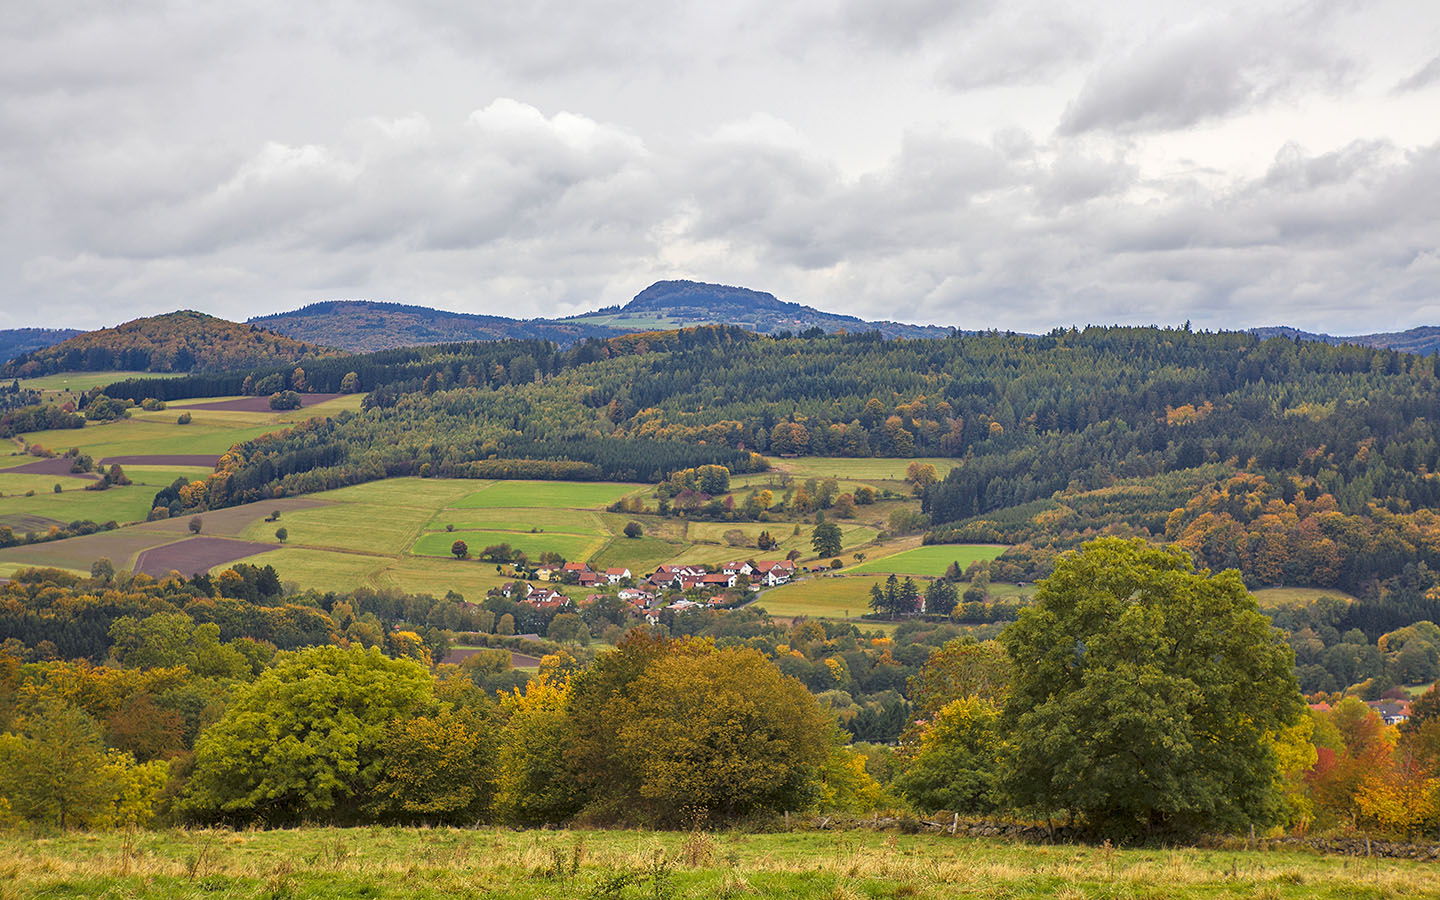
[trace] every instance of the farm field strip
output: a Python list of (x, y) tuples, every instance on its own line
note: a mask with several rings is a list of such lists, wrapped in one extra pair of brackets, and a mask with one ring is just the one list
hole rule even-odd
[(488, 486), (475, 491), (452, 506), (459, 509), (497, 507), (502, 508), (538, 508), (601, 509), (621, 498), (646, 487), (638, 484), (607, 482), (570, 482), (508, 480), (491, 482)]
[(888, 458), (810, 457), (806, 456), (789, 459), (771, 459), (771, 464), (778, 469), (787, 472), (800, 481), (810, 477), (822, 478), (833, 477), (842, 481), (847, 480), (870, 483), (877, 481), (903, 482), (909, 465), (916, 462), (935, 466), (938, 477), (943, 479), (950, 470), (961, 464), (960, 460), (949, 458)]
[(974, 562), (995, 559), (1007, 548), (1002, 545), (973, 544), (924, 545), (923, 546), (867, 561), (848, 570), (852, 574), (878, 573), (885, 574), (916, 575), (934, 577), (943, 575), (951, 562), (958, 562), (962, 571)]
[(608, 535), (608, 531), (595, 513), (587, 510), (542, 508), (446, 508), (436, 514), (426, 526), (428, 530), (441, 531), (451, 524), (456, 529), (506, 531), (529, 533), (537, 529), (545, 532), (584, 535)]
[(802, 616), (814, 618), (849, 619), (857, 620), (869, 610), (870, 592), (873, 585), (883, 585), (888, 576), (842, 577), (818, 576), (766, 590), (754, 601), (754, 605), (764, 609), (773, 615), (785, 617)]

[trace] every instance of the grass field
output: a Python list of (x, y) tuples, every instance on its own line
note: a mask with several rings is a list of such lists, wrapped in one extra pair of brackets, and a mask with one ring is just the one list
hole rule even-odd
[(941, 479), (952, 469), (959, 465), (961, 461), (951, 458), (922, 458), (918, 459), (866, 458), (799, 457), (792, 459), (770, 459), (771, 465), (801, 480), (811, 477), (833, 477), (839, 480), (848, 480), (864, 482), (887, 481), (903, 482), (909, 465), (914, 462), (927, 463), (935, 466), (938, 475)]
[(934, 576), (943, 575), (951, 562), (958, 562), (962, 570), (974, 562), (997, 558), (1006, 548), (1000, 545), (961, 544), (923, 546), (867, 561), (847, 570), (852, 574), (864, 574), (868, 573)]
[(776, 616), (804, 616), (813, 618), (858, 619), (869, 610), (870, 591), (873, 584), (883, 585), (887, 576), (847, 577), (822, 577), (808, 578), (765, 591), (754, 604)]
[(110, 371), (104, 372), (68, 372), (20, 380), (21, 388), (46, 392), (83, 392), (95, 387), (133, 379), (149, 379), (175, 377), (174, 373)]
[[(222, 454), (232, 445), (310, 418), (335, 414), (347, 409), (358, 409), (361, 395), (346, 395), (325, 403), (294, 411), (258, 413), (216, 410), (195, 411), (189, 425), (177, 425), (178, 406), (151, 412), (131, 409), (131, 418), (107, 423), (88, 423), (82, 429), (59, 429), (25, 434), (26, 441), (57, 451), (75, 447), (92, 456), (97, 462), (111, 456), (170, 454)], [(208, 402), (211, 398), (193, 402)]]
[(1304, 605), (1313, 603), (1323, 597), (1331, 597), (1338, 598), (1346, 602), (1353, 602), (1354, 598), (1337, 589), (1328, 589), (1293, 587), (1262, 588), (1251, 592), (1256, 597), (1258, 605), (1263, 609), (1271, 609), (1291, 605)]
[(641, 489), (642, 485), (617, 483), (589, 482), (518, 481), (498, 481), (467, 496), (453, 505), (457, 508), (558, 508), (597, 509), (605, 507), (622, 497)]
[[(113, 487), (105, 491), (85, 491), (85, 487), (94, 481), (75, 477), (13, 474), (0, 471), (0, 524), (12, 524), (21, 517), (38, 517), (63, 524), (84, 518), (101, 523), (112, 520), (122, 524), (143, 520), (149, 511), (155, 494), (178, 477), (203, 478), (211, 470), (197, 467), (133, 466), (124, 469), (133, 485)], [(53, 492), (54, 483), (61, 483), (63, 490), (59, 495)], [(33, 487), (34, 497), (24, 497), (25, 491)]]
[(426, 527), (432, 530), (443, 530), (446, 525), (453, 525), (455, 529), (492, 530), (528, 532), (535, 528), (545, 532), (592, 535), (610, 534), (597, 513), (589, 510), (543, 508), (498, 508), (451, 508), (442, 510), (433, 517)]
[(458, 529), (454, 532), (430, 532), (422, 536), (414, 543), (412, 551), (415, 555), (442, 557), (451, 556), (451, 547), (456, 540), (463, 540), (476, 556), (486, 546), (509, 543), (513, 549), (522, 551), (532, 560), (547, 552), (558, 553), (568, 560), (585, 560), (606, 541), (598, 536), (573, 535), (548, 532), (534, 533), (499, 531), (463, 531)]
[(1299, 850), (1123, 849), (1077, 845), (1024, 845), (993, 839), (848, 831), (811, 831), (758, 834), (659, 833), (632, 831), (514, 831), (507, 829), (376, 829), (307, 828), (265, 831), (74, 832), (54, 837), (0, 836), (0, 897), (10, 898), (68, 897), (197, 900), (210, 897), (303, 900), (326, 898), (626, 898), (825, 898), (829, 900), (979, 898), (1031, 898), (1155, 900), (1420, 898), (1440, 896), (1440, 868), (1421, 862), (1325, 856)]

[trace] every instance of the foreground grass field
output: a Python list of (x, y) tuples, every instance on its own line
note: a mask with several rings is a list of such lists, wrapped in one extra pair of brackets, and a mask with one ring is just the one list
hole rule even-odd
[(1415, 898), (1440, 896), (1440, 868), (1408, 861), (1321, 856), (1297, 850), (1112, 849), (1105, 847), (1027, 845), (947, 835), (899, 835), (862, 831), (737, 834), (368, 828), (240, 832), (184, 831), (91, 834), (73, 833), (51, 838), (0, 837), (0, 898), (76, 897), (97, 898), (385, 898), (834, 898), (840, 900), (867, 898), (1133, 898), (1137, 900), (1198, 900), (1202, 898)]

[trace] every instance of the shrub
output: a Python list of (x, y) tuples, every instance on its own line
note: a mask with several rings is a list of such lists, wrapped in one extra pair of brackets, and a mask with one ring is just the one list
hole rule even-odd
[(269, 400), (269, 407), (273, 410), (288, 410), (299, 409), (302, 404), (300, 395), (294, 391), (284, 390), (271, 394)]

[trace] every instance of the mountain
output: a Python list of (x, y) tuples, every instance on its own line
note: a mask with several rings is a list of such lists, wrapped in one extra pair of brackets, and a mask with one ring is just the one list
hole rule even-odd
[(0, 330), (0, 363), (6, 362), (18, 356), (52, 346), (83, 332), (72, 329), (21, 328)]
[(1400, 332), (1386, 332), (1360, 335), (1340, 336), (1308, 332), (1286, 326), (1271, 326), (1249, 329), (1252, 333), (1263, 338), (1282, 337), (1324, 342), (1332, 345), (1351, 344), (1379, 349), (1389, 349), (1422, 355), (1431, 355), (1440, 352), (1440, 326), (1420, 326)]
[(589, 337), (607, 338), (619, 333), (616, 329), (582, 322), (541, 319), (523, 320), (497, 316), (460, 313), (401, 303), (347, 300), (318, 302), (293, 311), (251, 318), (250, 323), (298, 340), (355, 351), (364, 352), (401, 347), (466, 341), (541, 338), (566, 346)]
[(949, 329), (892, 322), (869, 322), (852, 316), (836, 314), (777, 299), (773, 294), (743, 288), (686, 281), (660, 281), (645, 289), (627, 304), (559, 319), (522, 319), (446, 311), (420, 306), (370, 301), (324, 301), (297, 310), (252, 318), (249, 323), (310, 343), (358, 351), (475, 340), (546, 339), (565, 347), (588, 338), (607, 338), (619, 334), (726, 323), (762, 333), (797, 332), (818, 327), (827, 332), (879, 330), (888, 337), (931, 338), (948, 336)]
[(7, 362), (0, 372), (5, 378), (38, 376), (63, 371), (104, 371), (211, 372), (291, 362), (318, 355), (330, 355), (331, 351), (253, 326), (229, 321), (198, 312), (187, 310), (134, 320), (115, 327), (78, 334), (52, 346), (32, 351)]
[(613, 307), (563, 320), (590, 323), (628, 331), (680, 328), (706, 324), (731, 324), (762, 333), (799, 332), (818, 327), (827, 332), (858, 332), (880, 330), (886, 337), (935, 338), (949, 336), (950, 329), (934, 326), (920, 326), (890, 321), (868, 321), (852, 316), (827, 312), (796, 303), (778, 300), (773, 294), (745, 288), (678, 280), (657, 282), (644, 290), (623, 307)]

